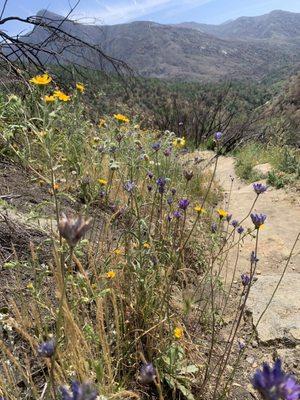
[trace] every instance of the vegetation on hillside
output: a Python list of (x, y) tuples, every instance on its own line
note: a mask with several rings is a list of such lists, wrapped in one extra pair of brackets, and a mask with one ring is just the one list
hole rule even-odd
[[(94, 400), (99, 393), (101, 399), (129, 398), (220, 399), (234, 391), (233, 381), (246, 346), (252, 339), (253, 333), (240, 344), (237, 336), (257, 267), (259, 230), (267, 217), (262, 214), (251, 214), (252, 228), (246, 229), (243, 225), (250, 215), (233, 217), (227, 209), (215, 208), (220, 199), (213, 181), (224, 138), (220, 131), (211, 138), (215, 143), (216, 155), (210, 162), (214, 169), (198, 168), (199, 160), (193, 160), (183, 165), (180, 155), (188, 144), (183, 127), (179, 135), (167, 130), (142, 129), (140, 125), (145, 115), (126, 114), (116, 106), (113, 113), (98, 112), (96, 98), (84, 84), (77, 82), (69, 92), (57, 88), (49, 74), (31, 80), (32, 90), (21, 97), (16, 94), (2, 94), (0, 101), (1, 145), (1, 163), (20, 165), (29, 175), (33, 191), (43, 190), (45, 200), (30, 209), (29, 219), (47, 218), (49, 228), (21, 248), (14, 248), (15, 239), (11, 232), (11, 243), (3, 245), (6, 250), (1, 272), (11, 291), (1, 293), (1, 360), (0, 395), (6, 399), (75, 399)], [(240, 251), (240, 244), (254, 236), (256, 240), (249, 266), (240, 279), (233, 274), (230, 282), (226, 282), (226, 261), (229, 251)], [(219, 337), (233, 294), (240, 304), (235, 310), (228, 341), (224, 343)], [(8, 217), (18, 212), (3, 196), (1, 208), (7, 212), (5, 220), (9, 229), (20, 229), (21, 220), (13, 222)], [(254, 185), (253, 205), (265, 190), (264, 185)], [(261, 393), (268, 389), (261, 385), (258, 371), (253, 386)], [(277, 390), (286, 390), (283, 374)], [(71, 388), (65, 387), (73, 380)]]

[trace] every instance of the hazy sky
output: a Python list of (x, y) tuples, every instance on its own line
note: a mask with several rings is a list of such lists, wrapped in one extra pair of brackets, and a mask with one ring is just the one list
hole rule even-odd
[[(127, 22), (135, 20), (151, 20), (163, 23), (173, 23), (187, 21), (192, 21), (216, 24), (242, 16), (253, 16), (263, 14), (275, 9), (279, 9), (296, 12), (300, 12), (300, 0), (81, 0), (73, 14), (73, 19), (83, 19), (83, 21), (92, 21), (97, 18), (97, 23), (107, 24), (111, 24)], [(70, 8), (69, 4), (75, 5), (76, 0), (8, 0), (4, 16), (15, 15), (24, 17), (35, 14), (40, 9), (45, 8), (60, 14), (66, 14)], [(20, 24), (11, 24), (4, 27), (8, 31), (16, 33), (22, 28)], [(3, 5), (5, 0), (0, 0), (0, 4)]]

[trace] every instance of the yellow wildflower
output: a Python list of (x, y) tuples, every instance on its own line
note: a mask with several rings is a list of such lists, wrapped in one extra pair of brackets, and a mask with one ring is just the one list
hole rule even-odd
[(181, 138), (177, 137), (179, 138), (175, 138), (173, 141), (173, 147), (177, 148), (181, 148), (185, 146), (186, 142), (185, 138), (183, 137)]
[(106, 277), (109, 279), (114, 279), (116, 275), (116, 272), (112, 271), (108, 271), (110, 272), (107, 272)]
[(104, 118), (100, 118), (99, 122), (99, 126), (100, 128), (106, 125), (106, 120)]
[(113, 253), (117, 256), (123, 255), (122, 254), (122, 249), (118, 248), (117, 247), (114, 251), (113, 249)]
[(108, 180), (100, 178), (99, 180), (98, 178), (98, 183), (103, 186), (106, 186), (108, 182), (106, 181)]
[(43, 99), (46, 103), (54, 102), (56, 101), (56, 97), (53, 95), (45, 95)]
[(59, 90), (55, 90), (53, 96), (61, 101), (68, 102), (66, 101), (70, 101), (70, 96)]
[(150, 249), (151, 246), (150, 245), (148, 242), (144, 242), (146, 243), (143, 243), (143, 247), (146, 249)]
[(57, 191), (60, 187), (61, 186), (57, 183), (54, 183), (53, 186), (53, 190)]
[(183, 336), (183, 329), (180, 327), (175, 327), (173, 333), (173, 334), (176, 340), (177, 339), (181, 339)]
[(194, 212), (195, 211), (199, 214), (205, 213), (206, 212), (205, 209), (198, 205), (197, 204), (194, 208)]
[(85, 91), (85, 87), (84, 84), (83, 84), (79, 82), (77, 83), (76, 84), (76, 89), (82, 93)]
[(32, 83), (36, 85), (45, 85), (49, 84), (52, 80), (52, 78), (46, 73), (41, 75), (36, 75), (36, 76), (30, 79), (30, 83)]
[(129, 123), (129, 119), (125, 116), (121, 114), (114, 114), (114, 118), (119, 122), (124, 123)]
[(217, 209), (217, 212), (220, 218), (221, 219), (226, 218), (228, 216), (228, 212), (223, 209)]
[(27, 289), (32, 290), (34, 289), (33, 282), (32, 284), (31, 282), (27, 284)]

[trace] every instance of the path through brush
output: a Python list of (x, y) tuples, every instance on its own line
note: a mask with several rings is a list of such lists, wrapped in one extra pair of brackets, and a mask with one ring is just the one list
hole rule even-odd
[[(280, 278), (300, 229), (300, 194), (290, 189), (276, 189), (269, 186), (268, 191), (260, 195), (252, 212), (263, 213), (267, 215), (265, 226), (259, 232), (257, 281), (251, 290), (248, 306), (253, 316), (253, 321), (255, 325), (266, 306)], [(287, 342), (292, 346), (300, 345), (300, 298), (299, 294), (300, 286), (300, 241), (298, 241), (289, 264), (285, 275), (268, 311), (262, 319), (257, 329), (258, 338), (262, 343)], [(237, 177), (234, 167), (235, 158), (222, 156), (218, 159), (218, 166), (215, 179), (224, 192), (224, 198), (221, 206), (232, 214), (234, 219), (241, 221), (249, 213), (256, 195), (253, 190), (252, 184), (248, 184), (242, 181)], [(249, 272), (250, 264), (250, 254), (255, 248), (255, 238), (250, 238), (248, 234), (241, 246), (235, 279), (239, 280), (241, 274)], [(201, 160), (199, 164), (201, 167), (214, 157), (214, 153), (209, 151), (200, 151), (188, 156), (189, 160), (197, 157)], [(227, 283), (231, 280), (238, 249), (234, 248), (229, 255), (227, 266)], [(249, 216), (243, 223), (244, 228), (254, 228)]]

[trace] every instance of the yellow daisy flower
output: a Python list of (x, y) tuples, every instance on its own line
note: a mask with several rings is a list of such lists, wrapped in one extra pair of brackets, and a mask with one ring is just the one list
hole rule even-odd
[(98, 183), (102, 186), (106, 186), (108, 182), (106, 181), (108, 180), (100, 178), (99, 180), (98, 178)]
[(205, 213), (206, 211), (205, 209), (198, 205), (197, 204), (194, 208), (194, 212), (195, 211), (199, 214)]
[(220, 219), (226, 218), (228, 216), (228, 212), (223, 209), (217, 209), (217, 213), (218, 213)]
[(173, 147), (177, 148), (181, 148), (185, 146), (186, 145), (186, 141), (184, 137), (181, 138), (177, 137), (179, 138), (175, 138), (173, 141)]
[(52, 78), (46, 73), (41, 75), (36, 75), (36, 76), (30, 79), (30, 83), (32, 83), (36, 85), (45, 85), (49, 84), (52, 80)]
[(65, 102), (70, 101), (71, 97), (63, 92), (59, 90), (55, 90), (53, 96), (61, 101)]
[(130, 119), (125, 116), (121, 114), (114, 114), (114, 118), (119, 122), (124, 123), (129, 123)]
[(56, 96), (52, 95), (45, 95), (43, 99), (46, 103), (55, 102), (56, 100)]
[(114, 279), (116, 275), (116, 272), (112, 271), (108, 271), (106, 274), (106, 277), (109, 279)]
[(77, 83), (76, 84), (76, 88), (79, 92), (83, 93), (85, 91), (85, 87), (84, 84), (83, 84), (79, 82)]
[(122, 249), (118, 248), (114, 250), (113, 249), (113, 253), (117, 256), (118, 256), (122, 255), (123, 251), (122, 253)]
[(183, 336), (183, 329), (180, 327), (175, 327), (173, 333), (174, 338), (177, 339), (181, 339)]

